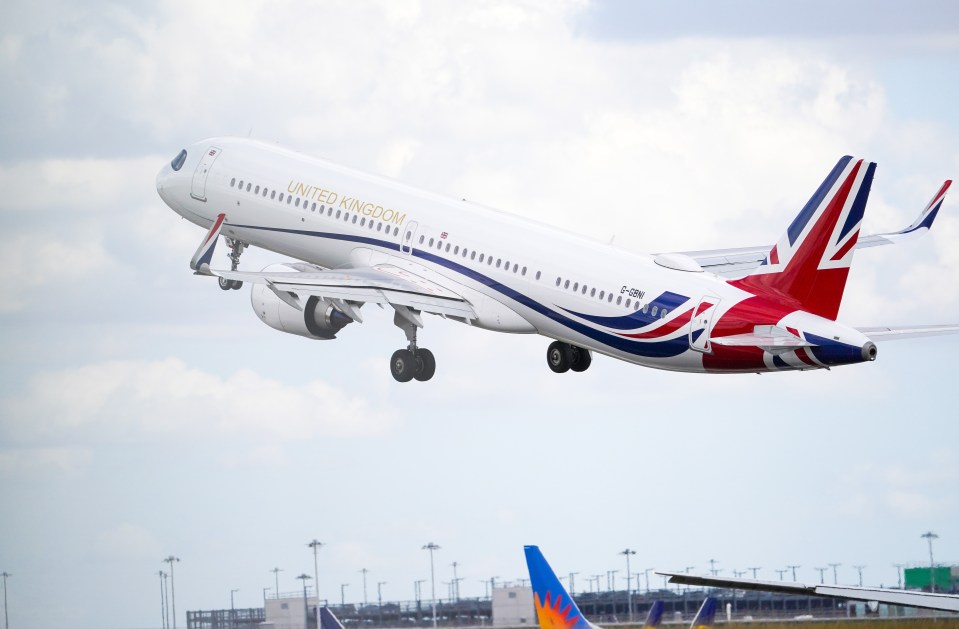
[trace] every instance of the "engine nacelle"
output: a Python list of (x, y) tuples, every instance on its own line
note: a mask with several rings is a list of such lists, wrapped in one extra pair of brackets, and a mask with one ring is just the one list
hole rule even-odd
[(335, 338), (337, 333), (348, 324), (352, 322), (351, 318), (338, 311), (330, 301), (313, 296), (308, 298), (302, 310), (298, 310), (283, 302), (268, 288), (261, 284), (255, 284), (251, 291), (251, 304), (258, 317), (267, 325), (277, 330), (313, 339), (331, 340)]

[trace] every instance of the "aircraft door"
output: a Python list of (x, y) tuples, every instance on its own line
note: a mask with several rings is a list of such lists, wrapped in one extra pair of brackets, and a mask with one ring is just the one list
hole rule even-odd
[(401, 240), (400, 252), (408, 255), (412, 253), (413, 242), (418, 225), (417, 221), (412, 221), (404, 227), (402, 242)]
[(194, 198), (201, 201), (206, 201), (205, 191), (208, 174), (213, 163), (221, 152), (220, 148), (211, 146), (201, 159), (194, 173), (192, 182), (191, 195)]
[(718, 310), (721, 299), (717, 296), (711, 295), (706, 295), (700, 301), (696, 307), (690, 322), (689, 333), (689, 345), (691, 349), (705, 353), (711, 353), (710, 335), (714, 320), (715, 314)]

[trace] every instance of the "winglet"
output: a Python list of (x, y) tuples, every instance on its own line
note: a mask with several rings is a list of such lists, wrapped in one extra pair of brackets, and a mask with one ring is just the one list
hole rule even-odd
[(923, 210), (915, 221), (909, 226), (894, 234), (909, 234), (922, 229), (930, 229), (940, 209), (947, 191), (952, 184), (952, 180), (946, 180), (938, 191)]
[(710, 627), (714, 624), (715, 615), (718, 606), (716, 598), (711, 597), (707, 597), (700, 608), (691, 624), (690, 629), (702, 629)]
[(190, 263), (190, 268), (199, 274), (210, 275), (210, 264), (220, 231), (225, 221), (226, 217), (225, 213), (220, 213), (217, 217), (213, 224), (196, 251)]
[(644, 628), (651, 629), (657, 629), (661, 626), (664, 610), (664, 601), (657, 599), (653, 603), (649, 610), (644, 624)]
[(562, 585), (540, 551), (538, 547), (526, 545), (524, 549), (534, 597), (534, 605), (541, 629), (587, 629), (594, 626), (585, 619), (575, 602)]

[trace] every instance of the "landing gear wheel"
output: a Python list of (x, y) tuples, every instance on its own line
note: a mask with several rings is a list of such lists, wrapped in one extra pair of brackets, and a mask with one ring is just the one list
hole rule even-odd
[(417, 381), (427, 381), (431, 379), (435, 373), (436, 365), (434, 356), (430, 350), (421, 348), (416, 350), (415, 356), (417, 367), (414, 377)]
[(242, 288), (243, 284), (243, 282), (239, 280), (233, 280), (231, 281), (232, 285), (231, 288), (234, 290), (238, 290)]
[(393, 353), (390, 364), (391, 372), (395, 380), (399, 382), (408, 382), (413, 378), (417, 370), (417, 363), (415, 355), (410, 350), (402, 349)]
[(233, 287), (233, 281), (227, 279), (223, 277), (218, 277), (218, 284), (221, 289), (225, 291), (231, 290)]
[(582, 372), (589, 368), (591, 364), (591, 353), (586, 349), (575, 346), (571, 346), (572, 354), (572, 359), (570, 365), (570, 369), (575, 372)]
[(549, 345), (547, 352), (547, 361), (551, 370), (556, 373), (564, 373), (570, 369), (572, 361), (572, 353), (570, 344), (559, 341), (555, 341)]

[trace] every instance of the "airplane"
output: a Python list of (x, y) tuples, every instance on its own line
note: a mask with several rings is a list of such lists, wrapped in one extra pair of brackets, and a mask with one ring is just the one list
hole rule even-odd
[(339, 620), (327, 606), (319, 607), (319, 619), (320, 629), (344, 629), (344, 625)]
[(959, 612), (959, 595), (931, 592), (923, 592), (906, 590), (818, 584), (806, 584), (798, 582), (768, 581), (740, 578), (696, 575), (674, 572), (656, 572), (663, 576), (668, 576), (670, 583), (782, 593), (871, 602), (875, 602), (945, 611)]
[[(273, 329), (311, 339), (332, 340), (349, 324), (363, 321), (362, 305), (372, 303), (393, 310), (393, 323), (405, 333), (407, 346), (392, 353), (390, 371), (398, 382), (431, 380), (437, 367), (433, 353), (417, 343), (426, 313), (496, 332), (543, 335), (553, 340), (546, 353), (548, 367), (556, 373), (586, 371), (596, 353), (648, 367), (697, 373), (755, 373), (818, 369), (876, 360), (878, 341), (959, 332), (959, 325), (854, 328), (835, 321), (855, 249), (902, 242), (930, 231), (952, 180), (947, 180), (914, 222), (900, 231), (860, 237), (860, 228), (876, 166), (873, 162), (848, 156), (841, 158), (773, 246), (645, 255), (628, 252), (555, 228), (250, 139), (219, 137), (198, 142), (181, 151), (157, 174), (156, 185), (160, 198), (180, 216), (208, 230), (190, 263), (194, 273), (218, 278), (222, 290), (239, 289), (245, 281), (253, 284), (250, 301), (258, 317)], [(242, 252), (251, 244), (298, 260), (270, 266), (259, 272), (238, 271)], [(221, 235), (229, 248), (230, 269), (213, 269), (212, 256)]]
[[(537, 546), (528, 545), (524, 547), (534, 599), (534, 605), (541, 629), (600, 629), (598, 626), (586, 620), (573, 599), (564, 588), (540, 550)], [(691, 624), (689, 629), (708, 629), (713, 626), (718, 603), (714, 597), (707, 597), (698, 611)], [(655, 629), (661, 626), (664, 607), (663, 601), (657, 599), (651, 607), (644, 624), (644, 628)]]

